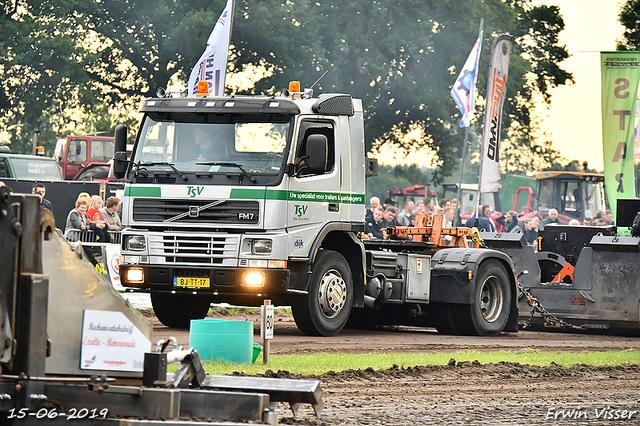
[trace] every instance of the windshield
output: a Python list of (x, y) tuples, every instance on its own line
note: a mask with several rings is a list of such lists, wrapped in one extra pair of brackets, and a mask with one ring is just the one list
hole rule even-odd
[(11, 164), (14, 170), (16, 180), (17, 179), (42, 180), (62, 180), (61, 172), (56, 161), (52, 159), (28, 158), (21, 158), (11, 157)]
[(216, 172), (227, 173), (238, 169), (238, 165), (252, 175), (267, 174), (278, 174), (283, 167), (284, 163), (290, 125), (289, 117), (277, 117), (281, 121), (263, 122), (270, 117), (261, 115), (168, 114), (164, 113), (145, 117), (133, 159), (134, 163), (171, 163), (182, 172)]

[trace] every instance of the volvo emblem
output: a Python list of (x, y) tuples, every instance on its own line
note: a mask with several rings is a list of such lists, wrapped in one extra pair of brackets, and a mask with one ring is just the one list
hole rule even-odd
[(199, 212), (200, 210), (198, 206), (189, 206), (189, 217), (197, 217), (199, 216)]

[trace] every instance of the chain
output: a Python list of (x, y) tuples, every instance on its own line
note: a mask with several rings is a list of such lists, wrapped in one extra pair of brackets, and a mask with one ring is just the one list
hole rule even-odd
[(528, 304), (531, 308), (530, 314), (528, 320), (520, 323), (523, 329), (530, 327), (535, 312), (540, 313), (546, 324), (550, 324), (555, 327), (569, 328), (579, 330), (584, 330), (588, 328), (587, 324), (581, 325), (577, 325), (569, 323), (557, 317), (546, 310), (540, 303), (538, 297), (530, 294), (527, 290), (523, 288), (518, 279), (515, 280), (518, 288), (519, 294), (525, 296)]

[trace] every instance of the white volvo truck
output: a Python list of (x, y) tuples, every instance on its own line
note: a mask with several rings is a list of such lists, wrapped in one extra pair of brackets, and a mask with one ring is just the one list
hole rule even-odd
[(330, 336), (339, 333), (345, 326), (372, 327), (382, 324), (404, 324), (434, 326), (445, 333), (491, 335), (517, 330), (516, 283), (511, 260), (501, 252), (479, 248), (443, 248), (434, 243), (403, 240), (362, 240), (365, 211), (365, 176), (377, 168), (375, 161), (366, 159), (362, 101), (345, 94), (323, 94), (314, 99), (312, 92), (286, 92), (276, 97), (163, 97), (147, 99), (141, 109), (144, 114), (130, 160), (125, 153), (127, 127), (119, 124), (115, 133), (115, 175), (126, 179), (123, 209), (122, 261), (120, 267), (121, 285), (150, 293), (155, 313), (162, 323), (171, 327), (188, 327), (190, 320), (205, 317), (212, 302), (258, 307), (267, 298), (277, 305), (291, 306), (296, 324), (305, 334)]

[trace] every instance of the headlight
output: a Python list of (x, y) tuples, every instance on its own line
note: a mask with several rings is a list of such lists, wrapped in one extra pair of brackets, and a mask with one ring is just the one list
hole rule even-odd
[(265, 280), (265, 276), (264, 272), (261, 272), (258, 271), (254, 272), (248, 272), (245, 276), (245, 285), (247, 286), (256, 287), (260, 287), (264, 286)]
[(125, 235), (125, 241), (124, 246), (126, 250), (137, 251), (142, 251), (146, 249), (146, 244), (145, 239), (143, 235)]
[(251, 248), (252, 254), (270, 254), (272, 251), (272, 240), (266, 239), (256, 239), (252, 241)]
[(136, 268), (130, 268), (125, 271), (124, 281), (127, 283), (144, 283), (144, 273), (142, 269)]

